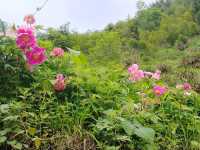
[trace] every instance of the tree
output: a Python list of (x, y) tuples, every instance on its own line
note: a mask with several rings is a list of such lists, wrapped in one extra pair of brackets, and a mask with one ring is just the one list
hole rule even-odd
[(148, 8), (150, 9), (146, 9), (138, 12), (136, 19), (137, 24), (140, 29), (142, 30), (146, 30), (150, 31), (155, 30), (160, 26), (160, 22), (162, 17), (162, 13), (160, 9), (158, 8)]
[(53, 40), (54, 46), (64, 48), (62, 49), (67, 49), (67, 48), (72, 46), (72, 43), (71, 38), (69, 34), (64, 34), (61, 32), (57, 30), (50, 28), (48, 30), (48, 35), (47, 39), (51, 40), (52, 42)]
[(69, 34), (69, 28), (70, 22), (67, 23), (60, 26), (59, 31), (64, 34)]
[(146, 4), (145, 4), (144, 0), (138, 0), (136, 4), (138, 10), (140, 11), (146, 8)]
[(198, 23), (199, 25), (200, 23), (200, 0), (191, 0), (192, 6), (192, 11), (195, 19)]
[(121, 42), (119, 34), (116, 32), (103, 32), (95, 42), (95, 45), (89, 49), (90, 58), (92, 58), (92, 61), (96, 62), (107, 63), (109, 61), (111, 61), (120, 62), (121, 58)]
[(170, 7), (173, 1), (174, 0), (158, 0), (160, 1), (155, 1), (157, 2), (153, 3), (151, 7), (157, 8), (161, 9), (161, 10), (166, 12), (166, 9), (167, 11)]
[(7, 23), (0, 19), (0, 32), (3, 32), (3, 35), (6, 36), (6, 32), (8, 27)]

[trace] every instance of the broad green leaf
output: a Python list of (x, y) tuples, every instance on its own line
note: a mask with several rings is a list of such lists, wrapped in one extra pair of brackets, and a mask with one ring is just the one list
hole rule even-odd
[(121, 122), (121, 124), (126, 133), (130, 136), (134, 134), (135, 127), (131, 124), (131, 122), (124, 120)]
[(8, 138), (4, 136), (0, 136), (0, 144), (5, 142), (7, 139)]
[(3, 121), (17, 121), (17, 120), (19, 116), (17, 115), (13, 115), (15, 116), (9, 116), (3, 119)]
[(155, 131), (154, 130), (150, 128), (146, 128), (142, 126), (139, 122), (135, 121), (133, 123), (123, 118), (119, 118), (121, 122), (121, 124), (126, 133), (130, 136), (134, 135), (134, 134), (146, 141), (146, 142), (153, 143), (155, 134)]
[(3, 104), (1, 105), (0, 106), (0, 113), (7, 113), (9, 109), (9, 105), (7, 104)]
[(0, 131), (0, 135), (3, 136), (10, 132), (11, 130), (11, 128), (5, 128), (5, 129)]
[(121, 124), (126, 133), (130, 136), (134, 134), (136, 129), (141, 127), (141, 125), (137, 122), (134, 123), (134, 124), (131, 122), (123, 118), (119, 118), (119, 119), (121, 122)]
[(146, 141), (147, 142), (153, 143), (155, 134), (155, 131), (154, 130), (150, 128), (140, 127), (141, 128), (137, 128), (134, 133), (139, 137), (140, 137)]

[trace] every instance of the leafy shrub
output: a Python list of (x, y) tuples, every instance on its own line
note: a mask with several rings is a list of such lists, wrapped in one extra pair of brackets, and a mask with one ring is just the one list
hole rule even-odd
[(1, 96), (3, 96), (7, 98), (14, 96), (16, 96), (17, 92), (17, 87), (20, 86), (29, 86), (31, 82), (35, 81), (34, 80), (30, 74), (31, 73), (28, 73), (24, 67), (24, 64), (22, 56), (16, 50), (15, 42), (11, 39), (7, 38), (2, 38), (1, 37), (0, 42), (3, 43), (0, 47), (0, 84), (0, 90)]

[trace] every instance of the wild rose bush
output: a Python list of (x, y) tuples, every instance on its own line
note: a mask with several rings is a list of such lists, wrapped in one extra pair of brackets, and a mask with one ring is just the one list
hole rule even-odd
[[(1, 85), (4, 91), (7, 84), (10, 86), (15, 80), (19, 81), (7, 90), (15, 92), (9, 96), (2, 94), (0, 102), (0, 149), (63, 149), (112, 149), (120, 149), (124, 150), (139, 149), (187, 149), (198, 148), (200, 136), (200, 122), (199, 117), (200, 99), (199, 95), (192, 90), (192, 86), (188, 83), (177, 83), (177, 87), (169, 86), (162, 81), (162, 72), (158, 70), (151, 72), (143, 70), (138, 64), (134, 64), (128, 68), (128, 72), (119, 64), (104, 66), (91, 66), (86, 57), (82, 54), (78, 56), (66, 52), (61, 48), (50, 48), (39, 43), (34, 33), (34, 26), (35, 20), (31, 14), (24, 19), (28, 25), (17, 30), (17, 36), (16, 43), (19, 50), (13, 44), (14, 54), (10, 48), (7, 54), (1, 49), (2, 53), (1, 57), (4, 63), (0, 63), (1, 67)], [(9, 58), (13, 58), (8, 60), (4, 56), (10, 53)], [(9, 75), (13, 69), (18, 73)], [(25, 76), (21, 80), (18, 75)], [(6, 81), (4, 76), (9, 77)]]

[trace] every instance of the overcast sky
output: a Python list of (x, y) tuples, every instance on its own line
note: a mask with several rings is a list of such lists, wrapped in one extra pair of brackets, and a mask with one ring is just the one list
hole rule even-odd
[[(89, 30), (87, 29), (94, 30), (103, 29), (107, 24), (112, 22), (115, 23), (116, 21), (125, 19), (129, 16), (134, 16), (137, 10), (136, 5), (137, 0), (50, 0), (47, 4), (43, 9), (43, 10), (36, 15), (37, 24), (39, 24), (47, 26), (58, 27), (63, 24), (70, 22), (70, 28), (82, 32)], [(0, 18), (10, 23), (15, 23), (19, 25), (23, 23), (23, 17), (27, 14), (33, 13), (37, 7), (41, 5), (45, 0), (0, 0)], [(146, 3), (151, 3), (156, 0), (145, 0)]]

